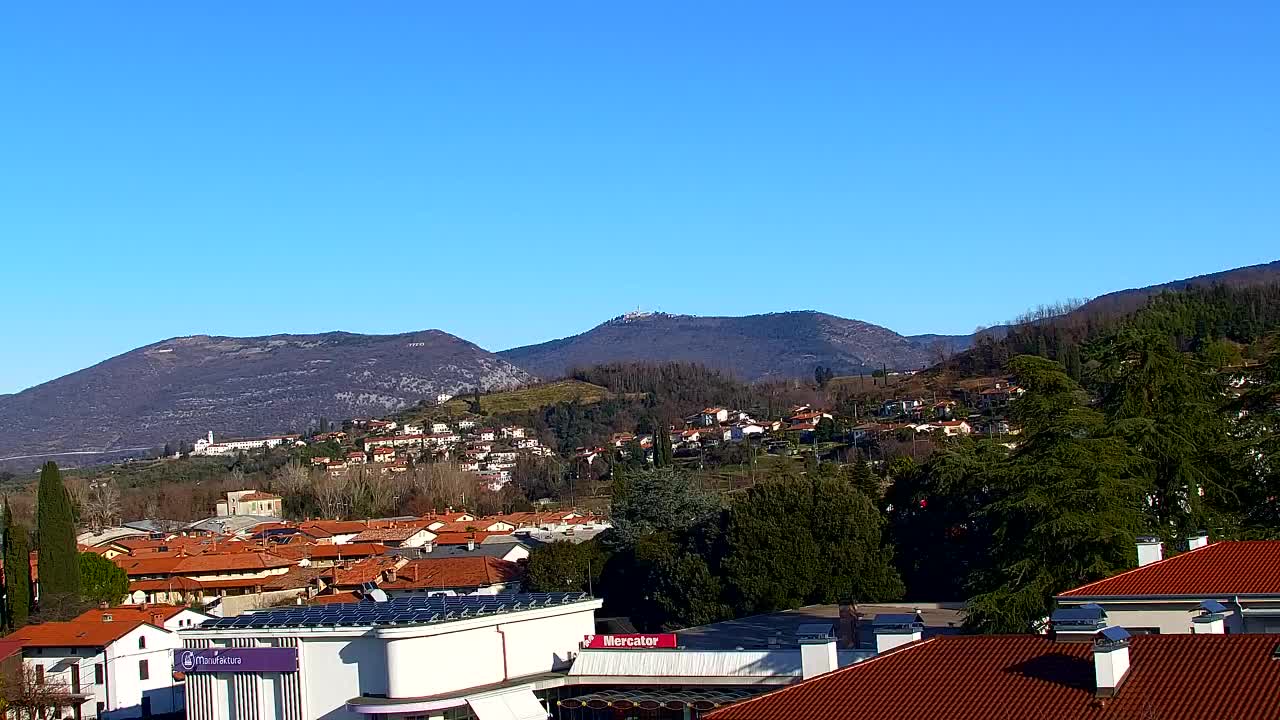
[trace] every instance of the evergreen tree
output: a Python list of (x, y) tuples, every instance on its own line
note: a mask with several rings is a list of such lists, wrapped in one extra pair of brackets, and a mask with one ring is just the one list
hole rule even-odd
[(739, 614), (766, 613), (813, 603), (887, 601), (901, 598), (904, 589), (892, 562), (892, 549), (882, 544), (883, 517), (871, 500), (840, 479), (821, 471), (800, 477), (774, 478), (754, 487), (731, 507), (725, 542), (724, 574)]
[(113, 562), (95, 553), (85, 551), (79, 555), (80, 580), (84, 599), (96, 603), (104, 602), (113, 605), (119, 604), (128, 595), (128, 577), (124, 570)]
[(1124, 330), (1102, 345), (1098, 375), (1102, 406), (1115, 431), (1146, 459), (1144, 477), (1153, 490), (1151, 497), (1151, 527), (1172, 539), (1204, 527), (1222, 527), (1227, 521), (1224, 516), (1238, 511), (1236, 477), (1223, 450), (1231, 445), (1230, 426), (1218, 407), (1221, 390), (1212, 372), (1193, 355), (1177, 351), (1168, 338), (1152, 332)]
[(987, 486), (994, 488), (994, 500), (977, 514), (990, 528), (992, 570), (974, 574), (969, 583), (978, 594), (969, 600), (966, 624), (982, 632), (1029, 632), (1038, 620), (1051, 612), (1053, 595), (1133, 565), (1133, 542), (1143, 523), (1139, 503), (1147, 487), (1140, 479), (1144, 462), (1121, 438), (1110, 434), (1102, 414), (1086, 406), (1084, 393), (1059, 364), (1039, 357), (1024, 356), (1013, 359), (1009, 366), (1027, 392), (1011, 406), (1011, 419), (1023, 428), (1019, 444), (1008, 459), (991, 469)]
[(37, 542), (41, 595), (55, 603), (79, 597), (79, 553), (76, 545), (74, 519), (70, 498), (57, 465), (48, 461), (41, 470), (38, 492), (37, 525)]
[(4, 566), (6, 597), (4, 624), (10, 631), (26, 624), (30, 612), (31, 598), (31, 586), (28, 532), (25, 527), (13, 520), (7, 497), (4, 503), (4, 530), (3, 534)]
[(665, 424), (661, 424), (658, 428), (654, 438), (654, 468), (663, 468), (671, 466), (673, 462), (672, 442), (669, 428)]

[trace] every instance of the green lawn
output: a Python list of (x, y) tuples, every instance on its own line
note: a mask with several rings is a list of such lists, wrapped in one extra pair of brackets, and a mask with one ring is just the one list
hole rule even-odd
[[(481, 410), (485, 415), (532, 410), (562, 402), (577, 401), (584, 404), (599, 402), (610, 395), (609, 391), (604, 387), (576, 380), (564, 380), (540, 384), (512, 391), (495, 393), (481, 396)], [(448, 402), (445, 406), (452, 411), (467, 411), (470, 396), (460, 396)]]

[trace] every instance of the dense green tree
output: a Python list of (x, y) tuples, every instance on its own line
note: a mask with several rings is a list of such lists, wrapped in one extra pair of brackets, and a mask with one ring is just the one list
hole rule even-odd
[(31, 587), (28, 530), (13, 519), (7, 497), (4, 502), (3, 553), (6, 600), (4, 611), (4, 624), (7, 629), (15, 629), (26, 624), (30, 612), (31, 600)]
[(839, 478), (821, 471), (800, 477), (775, 478), (755, 486), (730, 511), (725, 544), (727, 551), (723, 564), (736, 610), (743, 614), (767, 612), (813, 603), (892, 600), (900, 597), (904, 589), (892, 563), (892, 551), (882, 544), (883, 517), (870, 499)]
[(653, 464), (655, 468), (666, 468), (671, 466), (673, 461), (672, 441), (669, 428), (665, 424), (658, 427), (655, 433), (654, 440), (654, 460)]
[(1242, 521), (1246, 531), (1251, 536), (1273, 538), (1280, 537), (1280, 336), (1269, 345), (1270, 353), (1261, 364), (1247, 371), (1235, 372), (1234, 377), (1246, 383), (1244, 392), (1228, 408), (1240, 419), (1234, 444), (1242, 451), (1242, 474), (1247, 480), (1242, 490)]
[(1205, 527), (1220, 527), (1230, 522), (1229, 515), (1239, 510), (1239, 487), (1228, 456), (1229, 425), (1220, 409), (1222, 389), (1213, 372), (1191, 354), (1178, 351), (1168, 338), (1151, 331), (1123, 330), (1101, 346), (1097, 376), (1102, 408), (1115, 431), (1146, 459), (1144, 477), (1152, 489), (1150, 509), (1151, 528), (1169, 538), (1184, 537), (1188, 532)]
[(649, 468), (627, 472), (615, 482), (611, 504), (611, 520), (614, 526), (608, 541), (614, 545), (633, 546), (641, 536), (657, 532), (669, 531), (680, 532), (716, 516), (723, 505), (716, 495), (701, 488), (690, 475), (673, 468)]
[(61, 602), (63, 598), (78, 598), (80, 593), (78, 552), (75, 537), (74, 517), (71, 501), (57, 465), (51, 461), (42, 467), (38, 489), (37, 524), (37, 540), (39, 579), (42, 601)]
[(600, 543), (593, 539), (582, 543), (558, 542), (547, 543), (533, 549), (528, 559), (524, 587), (527, 592), (594, 592), (598, 585), (608, 557)]
[(849, 467), (848, 475), (851, 484), (870, 499), (877, 502), (881, 499), (884, 492), (880, 478), (874, 472), (869, 463), (861, 460), (855, 460)]
[(889, 489), (885, 499), (889, 508), (890, 536), (895, 546), (895, 556), (910, 600), (966, 599), (974, 590), (989, 589), (986, 579), (990, 573), (992, 537), (988, 519), (980, 513), (994, 498), (993, 469), (1007, 457), (1008, 449), (998, 442), (965, 438), (941, 447), (924, 463), (899, 476)]
[(1011, 418), (1023, 429), (1017, 447), (1007, 460), (992, 468), (989, 482), (996, 496), (978, 515), (991, 527), (991, 571), (975, 574), (974, 589), (991, 588), (970, 599), (966, 621), (971, 628), (986, 632), (1027, 632), (1050, 611), (1054, 594), (1133, 565), (1133, 541), (1143, 523), (1139, 506), (1147, 487), (1141, 479), (1145, 462), (1121, 438), (1109, 434), (1102, 414), (1086, 406), (1086, 396), (1059, 363), (1025, 355), (1012, 360), (1009, 366), (1027, 392), (1011, 406)]
[(113, 562), (95, 553), (83, 552), (79, 557), (80, 584), (82, 596), (86, 601), (115, 605), (124, 601), (128, 592), (128, 577), (124, 570)]

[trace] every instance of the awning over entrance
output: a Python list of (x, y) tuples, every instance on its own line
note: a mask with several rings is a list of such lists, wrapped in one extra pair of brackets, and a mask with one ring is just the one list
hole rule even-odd
[(467, 702), (479, 720), (546, 720), (548, 714), (530, 688), (526, 687), (491, 695), (467, 697)]
[(635, 708), (643, 710), (656, 710), (662, 708), (673, 710), (693, 709), (703, 711), (747, 699), (767, 690), (763, 688), (758, 691), (739, 689), (708, 689), (686, 690), (642, 689), (608, 690), (571, 698), (559, 700), (559, 706), (568, 709), (586, 708), (599, 710), (610, 708), (624, 710)]

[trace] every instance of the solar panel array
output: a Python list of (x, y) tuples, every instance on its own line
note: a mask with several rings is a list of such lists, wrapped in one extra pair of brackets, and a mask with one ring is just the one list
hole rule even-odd
[(312, 628), (434, 624), (484, 616), (574, 603), (592, 599), (585, 593), (531, 593), (482, 596), (409, 596), (396, 598), (383, 602), (364, 601), (360, 602), (292, 607), (208, 620), (200, 625), (200, 629), (232, 630), (288, 628)]

